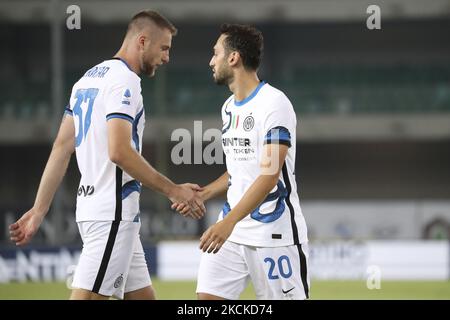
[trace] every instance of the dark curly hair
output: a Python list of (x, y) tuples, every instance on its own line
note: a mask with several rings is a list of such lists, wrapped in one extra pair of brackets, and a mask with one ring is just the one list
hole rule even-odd
[(245, 68), (251, 70), (257, 70), (261, 62), (263, 51), (263, 36), (261, 32), (254, 27), (248, 25), (230, 24), (225, 23), (221, 26), (220, 30), (221, 34), (227, 35), (224, 41), (226, 50), (233, 51), (238, 51), (242, 59)]

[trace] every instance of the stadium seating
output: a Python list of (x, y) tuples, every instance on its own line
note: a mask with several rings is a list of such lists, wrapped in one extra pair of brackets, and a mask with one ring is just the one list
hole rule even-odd
[[(450, 112), (450, 66), (446, 65), (417, 66), (407, 65), (395, 66), (324, 66), (302, 67), (282, 73), (267, 76), (267, 81), (285, 91), (290, 98), (297, 112), (301, 114), (351, 114), (396, 113), (427, 113)], [(147, 113), (151, 115), (178, 115), (214, 114), (218, 112), (224, 100), (229, 96), (230, 92), (224, 88), (219, 88), (212, 83), (210, 69), (179, 68), (168, 67), (163, 76), (152, 79), (143, 78), (142, 84), (144, 101)], [(51, 101), (51, 85), (47, 82), (0, 79), (3, 86), (8, 88), (0, 104), (0, 118), (19, 118), (44, 117), (52, 114)], [(65, 97), (69, 94), (71, 85), (83, 71), (70, 70), (65, 79)]]

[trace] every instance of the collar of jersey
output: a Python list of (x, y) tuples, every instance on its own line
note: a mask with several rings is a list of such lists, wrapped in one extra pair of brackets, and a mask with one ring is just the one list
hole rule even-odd
[(126, 66), (130, 71), (134, 72), (130, 67), (127, 62), (123, 59), (119, 57), (114, 57), (111, 59), (115, 60), (119, 60), (126, 65)]
[(248, 102), (256, 96), (259, 91), (266, 82), (265, 81), (261, 81), (252, 93), (247, 97), (243, 100), (242, 101), (238, 101), (234, 100), (234, 104), (239, 107), (242, 106)]

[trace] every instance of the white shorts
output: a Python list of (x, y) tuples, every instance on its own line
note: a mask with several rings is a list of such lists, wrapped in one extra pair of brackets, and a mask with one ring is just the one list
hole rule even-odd
[(143, 248), (139, 236), (140, 222), (122, 221), (86, 221), (77, 223), (83, 243), (83, 247), (78, 264), (75, 270), (72, 287), (84, 289), (106, 296), (114, 296), (123, 300), (124, 293), (134, 291), (151, 285), (151, 281), (147, 265)]
[(237, 300), (248, 284), (249, 280), (252, 280), (257, 299), (266, 300), (282, 300), (305, 299), (309, 298), (308, 250), (307, 244), (268, 248), (256, 247), (238, 244), (227, 240), (217, 254), (202, 253), (197, 282), (197, 293), (206, 293), (232, 300)]

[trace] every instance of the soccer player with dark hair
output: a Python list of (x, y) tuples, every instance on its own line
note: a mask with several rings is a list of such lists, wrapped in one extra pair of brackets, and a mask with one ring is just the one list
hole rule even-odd
[[(296, 133), (296, 116), (292, 104), (283, 92), (260, 80), (257, 74), (263, 51), (263, 37), (261, 32), (253, 27), (244, 25), (226, 24), (221, 26), (221, 34), (214, 47), (214, 54), (210, 62), (216, 84), (228, 86), (233, 95), (226, 100), (222, 108), (222, 144), (226, 159), (227, 172), (205, 187), (201, 194), (205, 201), (227, 192), (227, 199), (217, 223), (204, 232), (200, 240), (200, 248), (204, 251), (198, 272), (197, 294), (199, 299), (238, 299), (251, 278), (258, 299), (307, 299), (309, 295), (307, 228), (300, 206), (295, 177)], [(181, 204), (173, 204), (173, 208), (183, 213), (190, 209)]]

